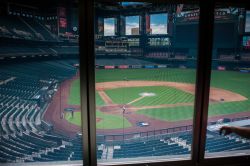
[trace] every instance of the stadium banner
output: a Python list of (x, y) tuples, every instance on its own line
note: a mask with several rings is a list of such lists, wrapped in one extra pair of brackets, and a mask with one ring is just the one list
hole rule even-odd
[(226, 69), (226, 67), (224, 66), (219, 66), (216, 68), (220, 71), (225, 71)]
[(126, 69), (130, 67), (127, 65), (119, 65), (118, 68), (121, 69)]
[(167, 65), (158, 65), (158, 68), (167, 68)]
[(142, 68), (142, 65), (131, 65), (131, 68), (137, 69), (135, 68), (139, 69), (137, 68)]
[(105, 65), (104, 68), (107, 69), (114, 69), (115, 67), (116, 66), (109, 65)]
[(152, 69), (156, 67), (153, 65), (145, 65), (144, 68)]

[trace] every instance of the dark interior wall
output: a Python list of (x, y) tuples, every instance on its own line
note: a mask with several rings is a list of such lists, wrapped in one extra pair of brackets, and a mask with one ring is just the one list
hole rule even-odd
[(174, 47), (179, 48), (191, 48), (198, 47), (198, 28), (199, 28), (198, 24), (180, 24), (182, 25), (177, 25), (175, 26), (174, 39)]
[(233, 48), (237, 47), (237, 33), (238, 35), (237, 27), (235, 23), (217, 23), (215, 24), (214, 33), (214, 47), (217, 48)]
[(78, 9), (76, 8), (71, 8), (71, 13), (72, 11), (71, 16), (71, 26), (73, 27), (75, 27), (73, 26), (78, 27)]
[[(215, 23), (214, 36), (214, 48), (233, 48), (237, 47), (238, 34), (237, 25), (235, 22), (226, 23), (222, 22), (224, 23)], [(199, 32), (198, 31), (199, 26), (196, 22), (196, 24), (188, 24), (176, 25), (175, 28), (175, 38), (174, 47), (179, 48), (197, 48), (198, 46), (198, 36)]]

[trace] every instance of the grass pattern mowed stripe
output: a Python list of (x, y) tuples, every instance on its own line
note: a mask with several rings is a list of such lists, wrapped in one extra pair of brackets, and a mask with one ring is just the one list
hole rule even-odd
[[(250, 87), (249, 89), (250, 81), (250, 75), (246, 73), (242, 73), (235, 71), (212, 71), (211, 80), (211, 87), (219, 88), (231, 91), (235, 93), (239, 93), (249, 99), (248, 100), (239, 102), (232, 102), (210, 103), (209, 110), (209, 116), (222, 115), (235, 113), (240, 112), (250, 111)], [(178, 82), (195, 84), (195, 80), (196, 72), (194, 69), (172, 69), (169, 68), (165, 69), (126, 69), (96, 70), (96, 82), (102, 82), (123, 81), (125, 77), (128, 80), (137, 80), (160, 81)], [(174, 121), (187, 119), (191, 119), (193, 114), (193, 107), (189, 106), (180, 106), (178, 107), (161, 109), (141, 110), (137, 113), (142, 113), (148, 116), (158, 118), (164, 120), (169, 120)], [(123, 101), (130, 102), (138, 97), (136, 94), (134, 95), (125, 95)], [(104, 101), (97, 95), (96, 99), (97, 105), (102, 105)], [(157, 101), (148, 100), (146, 105), (153, 105), (152, 102), (158, 103), (161, 98)], [(78, 98), (77, 95), (79, 95), (79, 91), (71, 91), (74, 93), (71, 96)], [(142, 105), (143, 99), (132, 104)], [(179, 102), (184, 102), (187, 100), (179, 98)], [(177, 112), (177, 110), (185, 110), (183, 111)], [(113, 98), (120, 98), (117, 96)], [(124, 93), (130, 93), (129, 91)], [(76, 101), (74, 98), (72, 101)], [(81, 103), (79, 101), (78, 105)]]
[(176, 106), (178, 107), (164, 108), (146, 109), (140, 110), (135, 113), (139, 114), (146, 115), (146, 116), (161, 120), (170, 121), (174, 121), (185, 120), (192, 119), (193, 117), (193, 113), (194, 107), (192, 106)]
[(163, 86), (146, 86), (144, 87), (129, 87), (121, 88), (106, 90), (107, 95), (112, 99), (114, 103), (121, 104), (126, 104), (140, 97), (141, 97), (140, 94), (146, 92), (155, 94), (155, 96), (147, 96), (133, 103), (132, 104), (132, 105), (137, 106), (147, 106), (158, 105), (167, 104), (186, 103), (193, 102), (194, 98), (194, 96), (193, 95), (177, 89), (175, 88)]
[[(157, 119), (169, 121), (175, 121), (192, 119), (193, 117), (194, 107), (190, 106), (180, 106), (180, 107), (152, 109), (146, 109), (140, 110), (135, 113), (140, 114), (142, 114)], [(208, 116), (210, 117), (220, 115), (224, 115), (242, 112), (247, 112), (247, 110), (250, 114), (250, 103), (248, 102), (230, 102), (226, 103), (223, 103), (211, 104), (209, 108)]]
[[(123, 117), (118, 115), (112, 115), (103, 113), (99, 111), (96, 111), (96, 117), (102, 119), (98, 122), (97, 123), (97, 129), (116, 129), (127, 128), (132, 126), (130, 122), (125, 118), (124, 119), (124, 125), (123, 122)], [(81, 113), (79, 112), (75, 112), (74, 115), (73, 119), (70, 112), (65, 115), (65, 119), (69, 122), (78, 126), (81, 126)]]
[(128, 80), (138, 80), (159, 81), (165, 81), (178, 82), (191, 83), (195, 83), (196, 71), (193, 69), (174, 69), (168, 68), (166, 69), (120, 69), (100, 70), (96, 70), (96, 82), (106, 82), (117, 81), (121, 81), (125, 78)]

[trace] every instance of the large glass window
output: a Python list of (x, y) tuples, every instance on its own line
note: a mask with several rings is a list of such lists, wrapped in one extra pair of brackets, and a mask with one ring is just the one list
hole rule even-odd
[(245, 21), (246, 19), (245, 24), (245, 32), (250, 32), (250, 11), (246, 11), (246, 16)]
[(29, 10), (33, 13), (41, 12), (42, 18), (46, 18), (50, 14), (56, 15), (60, 21), (54, 20), (46, 21), (40, 21), (30, 17), (10, 15), (6, 15), (0, 12), (0, 35), (1, 39), (0, 58), (0, 166), (4, 163), (13, 163), (17, 164), (21, 163), (40, 162), (60, 162), (66, 164), (72, 163), (72, 161), (78, 160), (77, 163), (82, 164), (82, 136), (81, 132), (80, 99), (79, 66), (77, 35), (78, 37), (77, 26), (73, 22), (79, 20), (75, 17), (71, 24), (67, 19), (76, 14), (71, 12), (64, 7), (56, 8), (49, 3), (46, 10), (33, 8), (27, 8), (23, 5), (16, 5), (8, 4), (8, 9), (13, 11), (18, 10), (22, 11)]
[(115, 23), (116, 19), (114, 18), (105, 18), (104, 21), (104, 36), (114, 36), (115, 34), (115, 26), (116, 24)]
[(151, 34), (167, 34), (167, 28), (168, 18), (168, 14), (164, 13), (160, 13), (162, 14), (151, 14), (150, 17), (150, 31), (152, 31)]
[[(102, 52), (96, 50), (96, 57), (95, 61), (96, 65), (96, 97), (97, 157), (99, 163), (112, 162), (124, 162), (128, 161), (141, 162), (160, 159), (176, 160), (176, 157), (180, 160), (191, 158), (192, 137), (192, 131), (194, 107), (195, 86), (198, 33), (190, 33), (190, 29), (199, 27), (196, 19), (191, 25), (189, 21), (183, 21), (178, 25), (179, 33), (184, 35), (179, 37), (176, 46), (169, 43), (174, 39), (159, 35), (166, 32), (167, 14), (162, 14), (152, 15), (154, 32), (158, 32), (160, 34), (155, 38), (146, 32), (148, 19), (147, 10), (152, 9), (157, 10), (170, 8), (169, 6), (152, 3), (146, 5), (142, 3), (139, 9), (135, 12), (140, 13), (141, 20), (140, 21), (142, 35), (136, 36), (120, 36), (100, 38), (96, 39), (96, 47), (103, 47)], [(97, 17), (100, 18), (105, 17), (106, 13), (113, 17), (120, 18), (127, 14), (128, 7), (118, 6), (112, 6), (108, 11), (102, 12), (101, 8), (96, 7)], [(185, 43), (179, 42), (188, 37), (190, 39)], [(109, 6), (105, 2), (96, 6)], [(140, 50), (140, 54), (137, 52), (134, 50)], [(124, 29), (124, 27), (119, 27), (118, 29)], [(186, 27), (181, 25), (186, 23)], [(191, 8), (189, 12), (193, 12)]]
[[(250, 95), (249, 84), (250, 78), (249, 71), (250, 63), (249, 58), (250, 56), (248, 40), (249, 40), (248, 36), (240, 37), (239, 32), (244, 32), (244, 27), (237, 27), (237, 25), (241, 25), (242, 21), (243, 13), (241, 8), (229, 7), (231, 8), (217, 8), (215, 13), (214, 36), (213, 56), (209, 102), (208, 121), (206, 140), (206, 150), (205, 157), (218, 157), (225, 156), (244, 155), (249, 154), (250, 145), (248, 140), (235, 134), (231, 134), (226, 136), (222, 135), (219, 135), (219, 129), (223, 126), (230, 126), (245, 127), (250, 125), (250, 119), (249, 121), (250, 114), (249, 110), (250, 106), (250, 101), (249, 99)], [(246, 14), (246, 24), (249, 24), (248, 16)]]
[(139, 35), (139, 16), (127, 16), (126, 19), (126, 35)]
[[(237, 156), (241, 159), (249, 160), (250, 148), (250, 140), (233, 133), (226, 135), (219, 135), (219, 129), (224, 126), (250, 128), (250, 74), (250, 10), (239, 7), (220, 5), (216, 6), (213, 32), (214, 38), (212, 52), (212, 66), (209, 98), (207, 100), (207, 90), (210, 61), (205, 61), (209, 58), (210, 50), (203, 56), (204, 48), (210, 48), (209, 35), (204, 32), (198, 41), (199, 27), (204, 27), (208, 21), (199, 26), (200, 5), (190, 4), (175, 4), (155, 2), (121, 2), (95, 1), (83, 2), (78, 11), (79, 1), (66, 0), (61, 2), (54, 2), (42, 1), (36, 4), (13, 1), (0, 2), (0, 165), (44, 165), (76, 165), (83, 165), (83, 155), (88, 165), (94, 165), (96, 156), (98, 165), (105, 165), (178, 161), (182, 164), (188, 163), (202, 165), (209, 158), (217, 158)], [(213, 6), (213, 2), (202, 8), (202, 17), (209, 18), (211, 14), (208, 9)], [(83, 32), (81, 38), (81, 66), (79, 59), (79, 31)], [(209, 103), (207, 125), (205, 130), (202, 120), (206, 118), (206, 107)], [(85, 19), (80, 20), (81, 30), (78, 25), (79, 21), (78, 14), (79, 10)], [(87, 9), (94, 8), (95, 14), (91, 13), (94, 10), (82, 10), (85, 6)], [(95, 71), (95, 81), (93, 85), (93, 71)], [(83, 135), (85, 140), (89, 144), (83, 145)], [(202, 150), (205, 138), (205, 151)], [(92, 45), (96, 51), (92, 54)], [(197, 65), (201, 71), (197, 73)], [(89, 38), (94, 36), (94, 42)], [(93, 33), (86, 36), (86, 32)], [(198, 58), (198, 44), (200, 54)], [(236, 161), (229, 157), (230, 161)]]

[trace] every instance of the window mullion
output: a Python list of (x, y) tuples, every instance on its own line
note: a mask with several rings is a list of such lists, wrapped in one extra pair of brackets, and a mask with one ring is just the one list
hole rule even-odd
[(210, 1), (205, 1), (200, 2), (200, 7), (199, 30), (199, 51), (197, 72), (196, 87), (195, 105), (194, 122), (193, 134), (192, 155), (192, 160), (198, 164), (204, 157), (205, 146), (206, 132), (207, 122), (208, 110), (209, 96), (210, 82), (211, 68), (212, 54), (213, 40), (214, 16), (214, 0)]
[(95, 71), (94, 62), (94, 57), (95, 59), (94, 50), (94, 9), (93, 11), (94, 5), (93, 1), (89, 0), (79, 0), (79, 9), (80, 17), (79, 15), (80, 38), (79, 42), (80, 48), (80, 73), (81, 95), (82, 126), (83, 144), (83, 149), (84, 165), (97, 165), (96, 152), (96, 125), (95, 121), (96, 117), (95, 112), (95, 76), (94, 69)]

